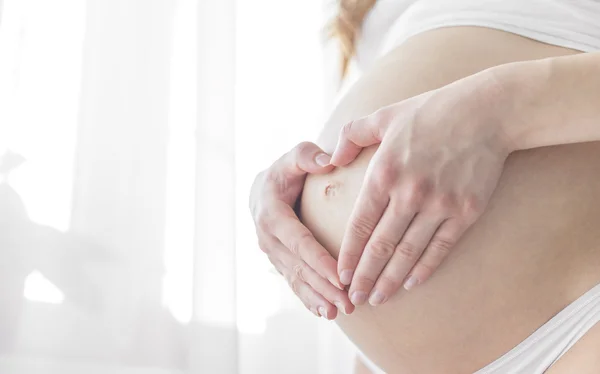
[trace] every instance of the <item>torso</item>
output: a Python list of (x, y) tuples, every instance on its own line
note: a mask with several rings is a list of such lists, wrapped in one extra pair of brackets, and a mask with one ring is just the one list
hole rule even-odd
[[(350, 338), (371, 358), (388, 373), (472, 373), (508, 351), (568, 304), (600, 281), (600, 230), (596, 229), (600, 219), (600, 204), (596, 203), (600, 188), (600, 180), (597, 175), (600, 146), (597, 142), (519, 152), (510, 156), (498, 188), (485, 214), (460, 241), (450, 256), (430, 280), (409, 293), (400, 292), (384, 305), (376, 308), (359, 306), (352, 316), (341, 316), (336, 320)], [(318, 142), (328, 152), (334, 149), (339, 129), (345, 122), (370, 113), (381, 107), (438, 87), (493, 66), (510, 62), (573, 54), (577, 51), (541, 43), (505, 32), (476, 27), (454, 27), (429, 31), (411, 38), (374, 64), (349, 91), (334, 112)], [(348, 167), (323, 176), (308, 176), (302, 200), (301, 212), (304, 222), (326, 248), (335, 255), (339, 249), (344, 227), (361, 184), (365, 170), (375, 148), (366, 150)]]

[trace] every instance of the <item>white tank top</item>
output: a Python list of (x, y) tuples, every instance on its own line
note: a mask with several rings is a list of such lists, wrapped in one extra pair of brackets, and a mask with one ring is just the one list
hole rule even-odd
[(425, 31), (448, 26), (479, 26), (502, 30), (550, 44), (586, 52), (600, 50), (600, 0), (411, 0), (379, 0), (365, 20), (361, 34), (356, 46), (357, 50), (356, 64), (360, 70), (365, 70), (377, 59), (410, 37)]

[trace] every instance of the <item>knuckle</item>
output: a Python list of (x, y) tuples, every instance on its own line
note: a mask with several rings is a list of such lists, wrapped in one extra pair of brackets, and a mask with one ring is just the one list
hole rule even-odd
[(277, 168), (272, 167), (266, 171), (264, 177), (268, 185), (269, 184), (275, 184), (275, 185), (279, 184), (282, 180), (282, 176), (280, 172)]
[(374, 122), (377, 123), (387, 122), (389, 119), (391, 113), (389, 113), (388, 107), (384, 107), (377, 110), (367, 117), (368, 118)]
[(429, 183), (424, 179), (420, 178), (416, 178), (408, 184), (404, 197), (404, 201), (405, 205), (415, 210), (419, 208), (422, 204), (424, 199), (428, 192), (429, 188)]
[(444, 192), (439, 194), (439, 195), (436, 199), (435, 205), (437, 210), (438, 210), (445, 213), (449, 213), (453, 211), (455, 207), (456, 203), (455, 202), (455, 198), (452, 193), (446, 192)]
[(403, 241), (396, 247), (395, 252), (400, 258), (400, 259), (412, 261), (416, 260), (419, 254), (418, 247), (412, 243), (407, 241)]
[(382, 159), (373, 170), (371, 176), (371, 180), (375, 187), (386, 188), (395, 183), (396, 177), (398, 173), (397, 169), (392, 161), (388, 161), (384, 159)]
[(436, 256), (441, 257), (445, 257), (450, 251), (453, 247), (455, 243), (454, 241), (446, 238), (434, 237), (431, 241), (429, 247), (434, 252)]
[(430, 190), (432, 184), (428, 178), (423, 176), (414, 176), (409, 184), (409, 189), (413, 191), (413, 193), (424, 195)]
[(370, 222), (363, 218), (357, 217), (351, 221), (349, 228), (350, 231), (353, 236), (361, 239), (368, 238), (372, 232), (373, 226)]
[(432, 274), (433, 274), (437, 267), (435, 264), (429, 262), (421, 261), (415, 266), (415, 270), (412, 272), (415, 274), (419, 274), (419, 279), (423, 280), (427, 278)]
[(288, 283), (290, 287), (296, 296), (297, 295), (298, 297), (302, 296), (300, 295), (301, 283), (302, 281), (299, 279), (293, 276), (292, 276), (288, 279)]
[(289, 250), (295, 255), (299, 255), (301, 251), (301, 248), (309, 242), (313, 237), (311, 233), (307, 230), (302, 232), (290, 242)]
[(353, 284), (356, 284), (356, 289), (359, 289), (364, 291), (368, 291), (372, 289), (376, 282), (376, 278), (374, 279), (373, 279), (368, 276), (364, 274), (360, 274), (356, 277), (355, 281), (353, 278)]
[(463, 214), (466, 220), (471, 223), (478, 217), (483, 213), (484, 208), (484, 204), (482, 200), (476, 196), (472, 195), (468, 196), (464, 199), (463, 206)]
[(306, 281), (305, 277), (306, 265), (304, 264), (298, 264), (293, 267), (293, 271), (295, 278), (300, 280), (304, 282)]
[(294, 156), (295, 156), (297, 160), (303, 159), (307, 157), (311, 154), (314, 149), (314, 145), (312, 143), (308, 142), (300, 142), (294, 149)]
[(395, 250), (396, 244), (382, 238), (374, 238), (367, 248), (367, 252), (374, 258), (382, 260), (386, 260), (390, 258), (393, 254)]
[(399, 289), (402, 285), (402, 279), (398, 277), (395, 277), (387, 275), (381, 275), (379, 278), (378, 283), (378, 287), (380, 287), (385, 290), (389, 291), (393, 291)]

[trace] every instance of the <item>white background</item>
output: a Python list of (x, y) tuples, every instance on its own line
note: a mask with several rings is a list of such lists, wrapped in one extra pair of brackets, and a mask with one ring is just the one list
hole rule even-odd
[[(315, 139), (332, 101), (332, 54), (325, 55), (322, 29), (327, 19), (321, 2), (203, 0), (4, 0), (0, 30), (0, 156), (9, 149), (27, 160), (9, 173), (7, 188), (16, 193), (29, 214), (22, 226), (10, 226), (0, 237), (0, 266), (13, 280), (23, 278), (22, 300), (4, 298), (4, 303), (20, 304), (17, 333), (10, 352), (0, 352), (0, 373), (157, 373), (162, 372), (227, 373), (350, 373), (353, 359), (351, 345), (333, 325), (306, 312), (258, 248), (247, 206), (249, 188), (255, 175), (299, 141)], [(14, 222), (7, 204), (16, 200), (0, 196), (8, 222)], [(13, 259), (17, 246), (25, 246), (30, 254)], [(17, 274), (11, 261), (24, 264), (25, 274)]]

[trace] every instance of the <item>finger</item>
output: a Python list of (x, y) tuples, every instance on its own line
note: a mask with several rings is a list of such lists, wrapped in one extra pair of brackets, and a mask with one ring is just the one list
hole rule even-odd
[(281, 250), (279, 258), (283, 266), (284, 271), (291, 272), (293, 276), (308, 284), (314, 291), (336, 307), (332, 309), (324, 306), (325, 310), (320, 312), (326, 319), (334, 319), (337, 314), (337, 309), (345, 314), (351, 314), (354, 310), (354, 306), (350, 301), (346, 292), (335, 287), (325, 279), (320, 276), (303, 261), (290, 253)]
[(381, 273), (394, 253), (399, 242), (406, 230), (415, 215), (415, 211), (404, 209), (397, 202), (391, 201), (374, 231), (365, 248), (355, 272), (349, 292), (350, 298), (354, 305), (362, 305), (366, 300)]
[[(395, 248), (395, 252), (378, 279), (369, 298), (370, 305), (378, 305), (385, 302), (402, 286), (407, 274), (413, 267), (421, 255), (437, 229), (444, 219), (435, 219), (424, 213), (418, 213), (412, 221), (397, 247)], [(408, 284), (412, 281), (409, 278), (404, 285), (407, 290), (415, 284)]]
[(338, 257), (338, 269), (340, 280), (344, 285), (349, 285), (353, 279), (354, 272), (366, 245), (389, 202), (389, 195), (381, 193), (377, 193), (375, 189), (371, 187), (372, 182), (368, 180), (361, 189), (354, 208), (345, 231)]
[(322, 317), (321, 312), (327, 315), (327, 310), (331, 310), (333, 306), (304, 281), (299, 278), (294, 276), (292, 271), (288, 270), (288, 269), (277, 256), (270, 255), (269, 258), (270, 262), (274, 265), (277, 270), (284, 278), (296, 296), (298, 297), (305, 307), (318, 317)]
[(331, 157), (315, 144), (310, 142), (302, 142), (275, 162), (274, 169), (286, 176), (302, 176), (308, 173), (320, 174), (331, 171), (333, 167), (330, 162)]
[(294, 277), (286, 277), (288, 280), (288, 284), (303, 303), (305, 307), (318, 317), (323, 317), (327, 319), (334, 319), (337, 315), (337, 308), (328, 302), (311, 287), (306, 283)]
[(325, 248), (319, 244), (312, 234), (297, 218), (291, 207), (282, 204), (281, 211), (274, 216), (278, 216), (278, 220), (276, 224), (271, 225), (273, 231), (272, 233), (285, 247), (288, 251), (297, 256), (305, 262), (321, 276), (329, 280), (335, 286), (342, 290), (345, 288), (338, 278), (337, 267), (337, 262)]
[(410, 272), (409, 276), (417, 280), (415, 284), (421, 284), (429, 278), (447, 256), (460, 238), (467, 229), (467, 225), (463, 224), (457, 219), (450, 218), (442, 223), (416, 264)]
[(389, 124), (388, 111), (384, 110), (380, 110), (368, 116), (347, 123), (342, 127), (336, 148), (331, 159), (331, 164), (337, 166), (342, 166), (346, 165), (355, 159), (363, 148), (376, 144), (381, 142)]
[(335, 287), (325, 279), (320, 276), (306, 264), (298, 264), (294, 269), (295, 272), (302, 272), (307, 284), (313, 288), (317, 293), (323, 296), (326, 300), (334, 305), (336, 309), (332, 311), (331, 310), (327, 310), (326, 314), (320, 313), (328, 319), (334, 319), (336, 316), (337, 310), (347, 315), (351, 314), (355, 310), (354, 306), (351, 302), (346, 291), (343, 291)]

